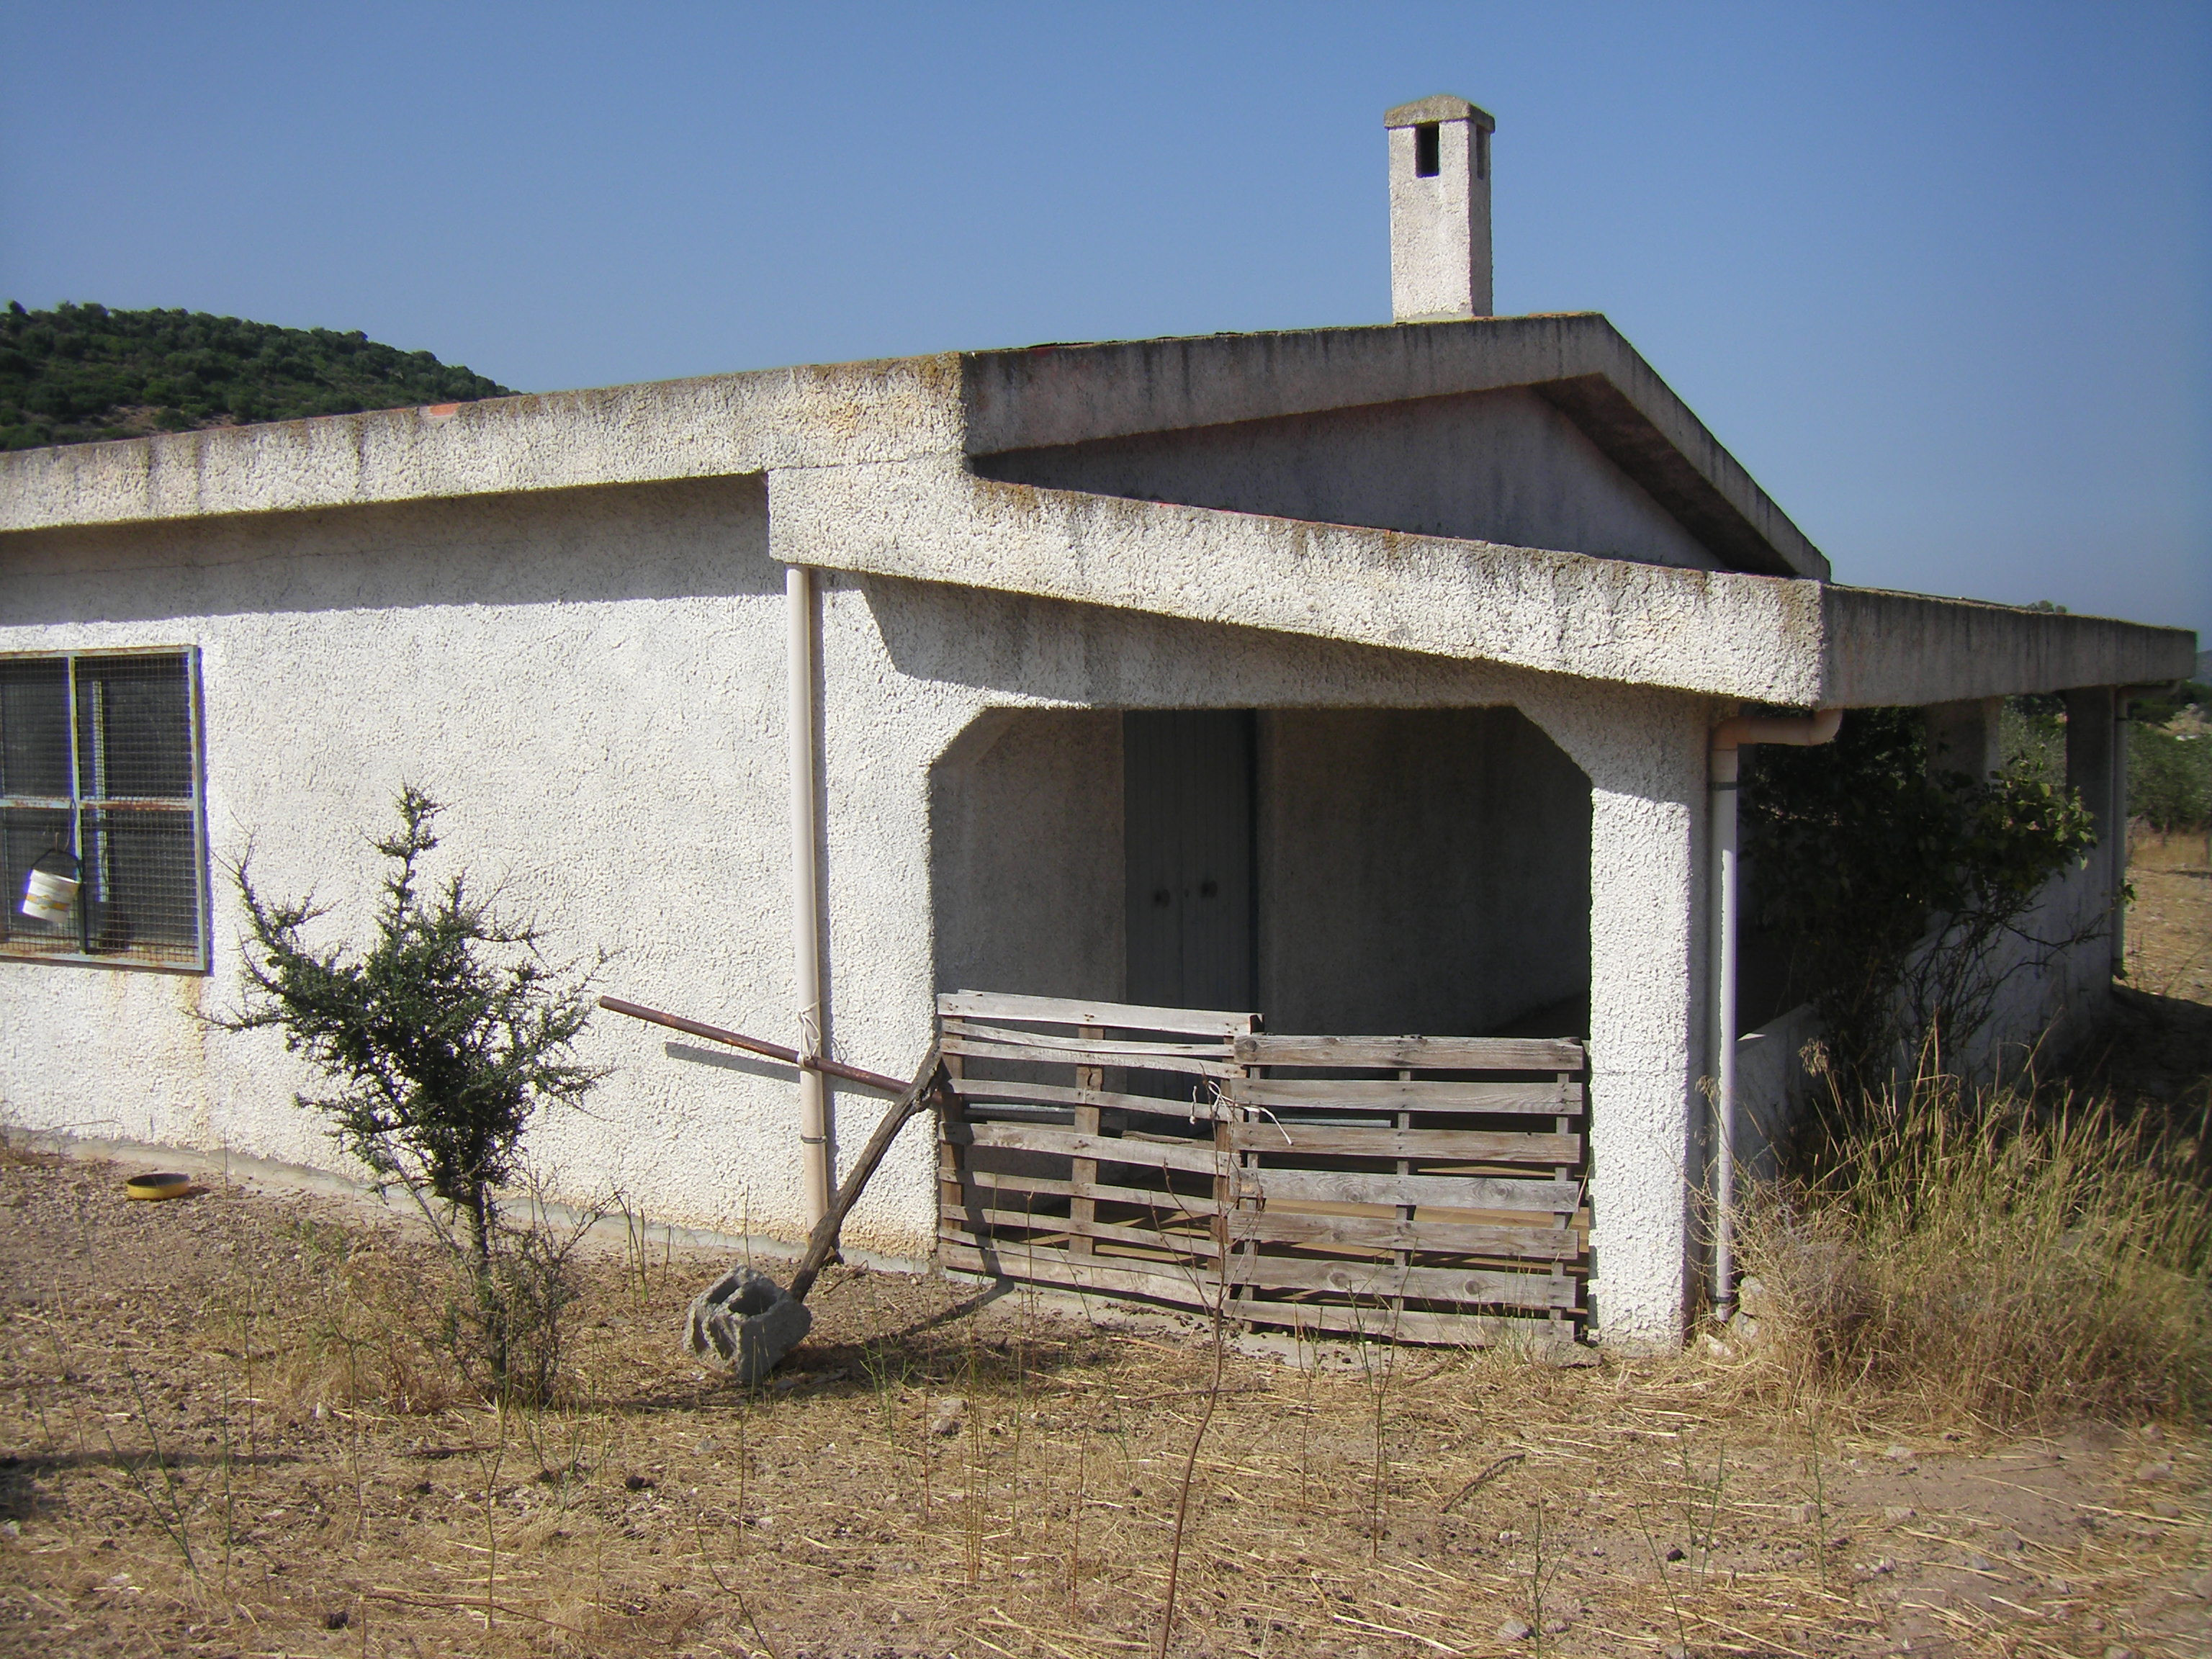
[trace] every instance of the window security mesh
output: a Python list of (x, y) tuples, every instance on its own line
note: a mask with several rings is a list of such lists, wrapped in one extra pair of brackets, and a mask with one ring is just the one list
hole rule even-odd
[[(5, 910), (0, 913), (0, 955), (194, 968), (205, 966), (205, 925), (196, 696), (191, 653), (166, 652), (0, 658), (0, 876), (4, 876)], [(22, 904), (33, 866), (81, 880), (67, 916), (53, 922), (25, 914)]]

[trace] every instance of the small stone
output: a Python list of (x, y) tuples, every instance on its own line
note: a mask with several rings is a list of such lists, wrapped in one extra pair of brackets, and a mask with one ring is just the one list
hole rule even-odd
[(957, 1433), (963, 1424), (966, 1410), (966, 1403), (963, 1397), (950, 1396), (934, 1401), (928, 1431), (933, 1436), (946, 1437)]
[(1987, 1557), (1978, 1553), (1968, 1554), (1966, 1559), (1966, 1565), (1971, 1569), (1978, 1572), (1990, 1572), (1994, 1571), (1994, 1565)]
[(1685, 1552), (1678, 1547), (1671, 1547), (1665, 1552), (1665, 1559), (1669, 1562), (1678, 1562), (1685, 1559)]
[(2105, 1650), (2104, 1659), (2138, 1659), (2136, 1650), (2124, 1644), (2109, 1644)]
[(2174, 1466), (2170, 1460), (2159, 1460), (2145, 1463), (2137, 1470), (2136, 1479), (2145, 1481), (2158, 1481), (2171, 1479), (2174, 1471)]
[(712, 1455), (720, 1450), (720, 1442), (712, 1436), (703, 1437), (698, 1441), (696, 1449), (698, 1455)]
[(1908, 1505), (1891, 1505), (1885, 1507), (1882, 1512), (1885, 1522), (1892, 1523), (1902, 1522), (1917, 1517), (1917, 1510)]
[(1500, 1642), (1513, 1643), (1526, 1640), (1532, 1633), (1532, 1627), (1525, 1622), (1516, 1619), (1508, 1619), (1497, 1626), (1494, 1634)]
[(1678, 1644), (1668, 1644), (1661, 1649), (1662, 1659), (1691, 1659), (1689, 1650), (1684, 1645)]
[(1547, 1621), (1544, 1626), (1545, 1632), (1548, 1634), (1557, 1635), (1566, 1633), (1571, 1628), (1570, 1621), (1566, 1619), (1555, 1617)]
[(650, 1477), (637, 1474), (630, 1474), (624, 1477), (623, 1485), (626, 1490), (634, 1492), (643, 1491), (652, 1488), (655, 1483)]
[(2153, 1514), (2163, 1519), (2179, 1519), (2182, 1512), (2179, 1505), (2171, 1500), (2160, 1499), (2152, 1503), (2150, 1508)]
[(1910, 1449), (1901, 1444), (1894, 1443), (1886, 1447), (1882, 1455), (1885, 1459), (1893, 1462), (1902, 1462), (1912, 1461), (1913, 1454)]

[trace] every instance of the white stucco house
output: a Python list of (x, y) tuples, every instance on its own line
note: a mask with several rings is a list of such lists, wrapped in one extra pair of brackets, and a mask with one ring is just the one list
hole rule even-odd
[[(503, 884), (568, 955), (617, 951), (607, 990), (903, 1076), (930, 1042), (939, 992), (979, 990), (1256, 1013), (1271, 1032), (1558, 1036), (1587, 1040), (1587, 1328), (1608, 1342), (1675, 1340), (1698, 1293), (1694, 1204), (1711, 1139), (1700, 1079), (1718, 1070), (1712, 733), (1743, 708), (1929, 707), (1954, 753), (1986, 765), (2004, 695), (2067, 694), (2070, 772), (2108, 827), (2119, 798), (2116, 698), (2191, 672), (2195, 638), (2174, 629), (1850, 587), (1601, 315), (1490, 316), (1490, 118), (1443, 97), (1389, 116), (1394, 322), (1385, 325), (962, 352), (186, 433), (0, 456), (0, 791), (9, 904), (0, 949), (0, 1108), (15, 1125), (335, 1165), (280, 1046), (204, 1024), (239, 999), (241, 923), (227, 871), (248, 848), (268, 890), (363, 902), (378, 870), (364, 842), (406, 781), (446, 801), (447, 851)], [(820, 1203), (824, 1168), (865, 1139), (878, 1101), (838, 1090), (811, 1162), (792, 1073), (602, 1016), (586, 1052), (615, 1069), (590, 1109), (544, 1125), (540, 1155), (573, 1188), (614, 1182), (658, 1218), (793, 1237)], [(936, 1150), (922, 1134), (896, 1148), (848, 1230), (860, 1245), (924, 1259), (938, 1234)], [(2113, 946), (2104, 939), (2043, 976), (2006, 1016), (2015, 1034), (2094, 1011)], [(86, 889), (69, 923), (40, 922), (18, 906), (33, 859), (59, 840), (83, 858)], [(2111, 842), (2053, 902), (2106, 907), (2121, 873)]]

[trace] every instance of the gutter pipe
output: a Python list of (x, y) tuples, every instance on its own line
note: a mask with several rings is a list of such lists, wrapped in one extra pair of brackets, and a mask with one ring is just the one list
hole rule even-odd
[(823, 988), (820, 947), (823, 918), (820, 896), (817, 750), (814, 690), (817, 662), (813, 571), (795, 563), (787, 568), (787, 659), (790, 832), (799, 1096), (804, 1200), (808, 1226), (814, 1227), (828, 1213), (832, 1196), (828, 1149), (829, 1100), (821, 1060)]
[(1764, 743), (1814, 747), (1832, 741), (1842, 726), (1843, 710), (1832, 708), (1805, 717), (1736, 716), (1723, 721), (1711, 732), (1709, 770), (1711, 803), (1713, 974), (1711, 999), (1716, 1097), (1716, 1213), (1711, 1261), (1714, 1313), (1724, 1322), (1735, 1313), (1735, 1115), (1739, 897), (1737, 797), (1741, 748)]

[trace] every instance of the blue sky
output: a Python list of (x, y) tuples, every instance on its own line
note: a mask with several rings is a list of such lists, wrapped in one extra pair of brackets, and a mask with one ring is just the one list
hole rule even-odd
[(201, 309), (293, 325), (361, 329), (532, 391), (957, 347), (1384, 320), (1389, 310), (1382, 110), (1434, 90), (1461, 92), (1495, 113), (1498, 309), (1605, 311), (1835, 562), (1839, 579), (2212, 627), (2212, 5), (1203, 4), (865, 6), (50, 4), (9, 0), (0, 69), (0, 297)]

